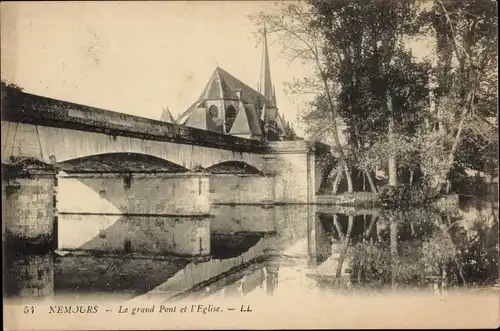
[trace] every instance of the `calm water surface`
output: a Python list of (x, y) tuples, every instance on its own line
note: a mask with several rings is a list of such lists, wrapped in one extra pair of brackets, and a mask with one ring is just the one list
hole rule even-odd
[[(363, 293), (401, 290), (419, 290), (438, 293), (455, 288), (498, 288), (498, 255), (499, 251), (497, 203), (470, 199), (461, 202), (460, 208), (443, 212), (415, 209), (404, 211), (339, 209), (316, 206), (212, 206), (212, 217), (206, 219), (142, 220), (131, 217), (100, 218), (95, 216), (60, 216), (58, 230), (59, 247), (71, 248), (33, 254), (11, 253), (5, 257), (6, 276), (5, 287), (7, 296), (26, 298), (70, 297), (75, 298), (89, 296), (118, 297), (130, 300), (152, 298), (162, 301), (185, 299), (202, 299), (217, 296), (278, 296), (291, 290), (312, 293), (338, 291), (344, 293)], [(80, 221), (95, 225), (82, 230)], [(172, 255), (169, 251), (181, 252)]]

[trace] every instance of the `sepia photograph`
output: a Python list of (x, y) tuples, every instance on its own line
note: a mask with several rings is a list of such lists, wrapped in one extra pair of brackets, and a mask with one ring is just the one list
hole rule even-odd
[(5, 1), (1, 3), (1, 123), (3, 305), (5, 330), (103, 330), (383, 328), (499, 328), (500, 322), (498, 111), (498, 3), (490, 0), (342, 0), (236, 1)]

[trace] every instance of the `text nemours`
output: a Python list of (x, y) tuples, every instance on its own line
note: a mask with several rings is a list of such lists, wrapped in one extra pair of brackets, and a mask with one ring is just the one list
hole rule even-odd
[[(97, 314), (101, 312), (135, 315), (173, 313), (194, 313), (206, 315), (210, 313), (233, 312), (251, 312), (253, 311), (250, 305), (241, 305), (237, 307), (223, 307), (211, 304), (192, 304), (188, 305), (153, 305), (146, 307), (140, 307), (120, 305), (118, 309), (111, 309), (107, 307), (103, 309), (97, 305), (52, 305), (48, 307), (48, 314)], [(24, 314), (35, 314), (38, 309), (33, 306), (24, 306)]]

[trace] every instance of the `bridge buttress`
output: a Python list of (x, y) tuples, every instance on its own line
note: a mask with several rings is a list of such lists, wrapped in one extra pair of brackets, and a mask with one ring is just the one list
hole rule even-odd
[(315, 202), (315, 157), (313, 148), (310, 147), (306, 141), (281, 141), (269, 143), (272, 151), (265, 156), (266, 162), (264, 173), (275, 176), (275, 203), (280, 203), (287, 204), (291, 203), (306, 204)]
[(55, 243), (53, 239), (54, 231), (54, 226), (57, 221), (57, 212), (55, 206), (55, 192), (57, 188), (56, 171), (52, 166), (30, 158), (19, 158), (8, 164), (2, 164), (2, 229), (3, 241), (8, 245), (21, 245), (18, 247), (24, 247), (36, 245), (37, 249), (51, 249)]

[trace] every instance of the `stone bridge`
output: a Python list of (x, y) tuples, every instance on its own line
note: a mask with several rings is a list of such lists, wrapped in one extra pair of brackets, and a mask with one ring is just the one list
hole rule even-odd
[[(19, 91), (2, 100), (2, 178), (4, 210), (6, 223), (3, 229), (17, 237), (36, 238), (51, 234), (58, 214), (124, 215), (142, 217), (200, 216), (209, 214), (211, 204), (284, 204), (288, 203), (309, 204), (315, 202), (315, 194), (322, 177), (322, 162), (316, 162), (318, 150), (325, 151), (325, 147), (302, 140), (292, 141), (261, 142), (86, 106), (30, 94)], [(80, 204), (84, 200), (94, 202)]]

